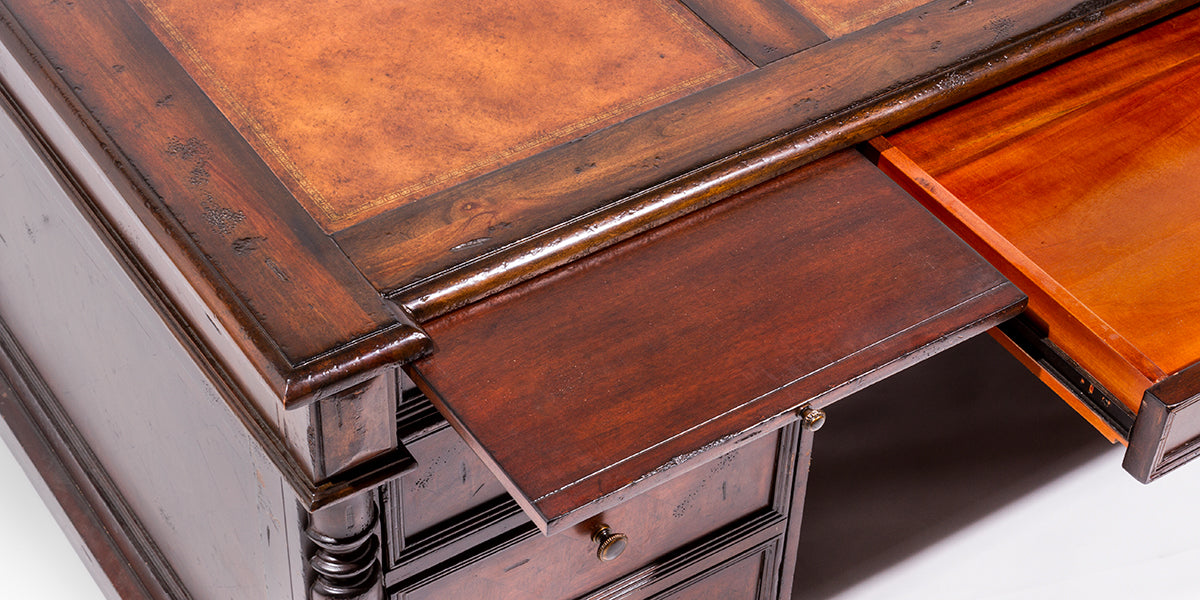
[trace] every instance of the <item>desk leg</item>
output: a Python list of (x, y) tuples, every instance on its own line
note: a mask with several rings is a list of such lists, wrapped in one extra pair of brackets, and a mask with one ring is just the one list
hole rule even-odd
[(358, 494), (348, 499), (318, 510), (312, 514), (306, 534), (312, 545), (309, 561), (313, 576), (310, 588), (310, 597), (314, 600), (382, 600), (383, 594), (380, 558), (379, 513), (376, 491)]

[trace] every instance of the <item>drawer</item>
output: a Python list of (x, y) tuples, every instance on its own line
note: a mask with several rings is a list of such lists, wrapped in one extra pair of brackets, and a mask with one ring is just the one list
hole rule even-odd
[[(781, 536), (786, 530), (795, 474), (806, 472), (807, 454), (799, 451), (800, 426), (794, 424), (739, 448), (563, 532), (545, 537), (531, 524), (496, 538), (434, 569), (389, 588), (394, 600), (417, 600), (455, 598), (509, 598), (642, 597), (644, 590), (688, 578), (730, 552), (744, 551), (748, 541)], [(600, 562), (592, 535), (601, 522), (628, 536), (628, 546), (616, 560)], [(769, 556), (770, 565), (759, 564), (755, 573), (776, 573), (782, 556), (777, 550)], [(759, 587), (752, 583), (742, 590)]]
[(425, 426), (402, 437), (405, 445), (418, 461), (418, 469), (409, 475), (392, 481), (383, 487), (381, 497), (384, 526), (384, 565), (397, 576), (404, 577), (446, 560), (500, 533), (527, 524), (528, 520), (492, 473), (423, 397), (417, 395), (402, 412), (426, 421)]
[(746, 598), (748, 600), (765, 600), (776, 597), (769, 585), (774, 556), (782, 550), (779, 539), (776, 538), (767, 543), (729, 559), (693, 577), (684, 580), (663, 592), (652, 596), (652, 600), (704, 600)]
[(1200, 233), (1200, 63), (1200, 11), (1191, 10), (901, 131), (873, 143), (881, 165), (1030, 296), (1025, 322), (996, 332), (1008, 348), (1110, 439), (1128, 444), (1125, 468), (1146, 482), (1200, 454), (1200, 273), (1195, 267)]
[(455, 431), (447, 425), (405, 444), (418, 460), (418, 470), (396, 482), (393, 500), (402, 507), (403, 522), (401, 530), (406, 539), (420, 538), (432, 530), (444, 527), (445, 522), (472, 509), (507, 498), (506, 490)]

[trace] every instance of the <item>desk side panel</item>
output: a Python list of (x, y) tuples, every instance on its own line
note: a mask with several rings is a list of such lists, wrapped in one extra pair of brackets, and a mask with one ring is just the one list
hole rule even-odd
[(300, 556), (299, 529), (287, 526), (300, 517), (285, 482), (211, 384), (84, 217), (79, 214), (66, 191), (28, 145), (20, 131), (7, 116), (0, 118), (0, 284), (0, 314), (68, 420), (60, 425), (76, 430), (89, 451), (95, 454), (113, 486), (190, 592), (201, 597), (291, 597), (302, 585), (293, 575)]
[(277, 431), (300, 469), (308, 476), (314, 476), (315, 468), (308, 432), (310, 426), (309, 411), (286, 411), (271, 386), (250, 359), (239, 351), (237, 330), (224, 326), (229, 322), (223, 306), (209, 304), (195, 287), (185, 265), (175, 262), (148, 225), (142, 222), (126, 202), (126, 198), (137, 197), (137, 191), (112, 164), (99, 159), (89, 132), (81, 121), (70, 119), (71, 109), (58, 98), (49, 84), (37, 75), (36, 65), (21, 61), (21, 55), (0, 44), (0, 75), (12, 103), (41, 137), (47, 150), (60, 160), (92, 207), (93, 214), (103, 214), (109, 228), (153, 277), (156, 285), (191, 326), (191, 332), (224, 361), (223, 368), (227, 369), (256, 413)]

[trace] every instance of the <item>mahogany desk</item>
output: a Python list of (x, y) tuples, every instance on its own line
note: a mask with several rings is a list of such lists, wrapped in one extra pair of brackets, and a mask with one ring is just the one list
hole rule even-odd
[(330, 1), (247, 6), (229, 1), (4, 2), (0, 66), (6, 105), (0, 304), (0, 404), (9, 436), (27, 453), (97, 561), (97, 576), (120, 597), (413, 598), (787, 598), (813, 432), (823, 424), (822, 407), (1019, 313), (1026, 297), (852, 145), (1176, 11), (1188, 2), (799, 2), (644, 2), (362, 5)]

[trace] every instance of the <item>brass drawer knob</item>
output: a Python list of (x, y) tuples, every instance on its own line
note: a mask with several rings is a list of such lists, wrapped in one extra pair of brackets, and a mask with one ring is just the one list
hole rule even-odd
[(620, 556), (626, 548), (628, 544), (628, 537), (622, 533), (614, 533), (607, 524), (601, 523), (592, 535), (592, 541), (598, 543), (597, 556), (599, 560), (605, 562), (614, 560)]
[(801, 412), (801, 417), (803, 426), (806, 430), (814, 432), (820, 429), (824, 424), (826, 420), (826, 414), (822, 411), (817, 409), (807, 408)]

